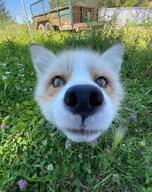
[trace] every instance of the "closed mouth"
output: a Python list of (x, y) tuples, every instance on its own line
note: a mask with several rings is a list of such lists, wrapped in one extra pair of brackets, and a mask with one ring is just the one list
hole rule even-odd
[(98, 133), (98, 131), (96, 130), (92, 130), (78, 129), (68, 129), (69, 132), (77, 135), (92, 135)]

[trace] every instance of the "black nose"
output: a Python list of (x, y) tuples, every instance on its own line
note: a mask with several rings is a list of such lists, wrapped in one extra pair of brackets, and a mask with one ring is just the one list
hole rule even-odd
[(89, 85), (76, 85), (74, 86), (73, 86), (67, 90), (64, 97), (64, 101), (67, 107), (72, 113), (77, 114), (81, 116), (83, 121), (84, 121), (85, 118), (95, 113), (98, 107), (102, 105), (103, 101), (103, 95), (99, 88), (95, 87), (97, 86)]

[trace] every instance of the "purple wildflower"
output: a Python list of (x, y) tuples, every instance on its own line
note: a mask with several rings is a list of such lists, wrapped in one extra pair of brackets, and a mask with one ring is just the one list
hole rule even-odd
[(7, 125), (3, 124), (1, 124), (0, 127), (0, 129), (7, 129), (9, 127)]
[(24, 190), (26, 188), (28, 184), (26, 180), (22, 179), (18, 181), (18, 185), (20, 189), (20, 190)]
[(93, 146), (95, 146), (97, 144), (98, 140), (96, 139), (92, 141), (89, 143)]
[(137, 115), (134, 113), (130, 114), (131, 115), (127, 118), (131, 121), (136, 121), (137, 119)]

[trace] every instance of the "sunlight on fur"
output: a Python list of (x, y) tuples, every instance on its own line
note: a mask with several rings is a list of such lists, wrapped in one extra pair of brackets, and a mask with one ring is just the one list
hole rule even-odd
[(120, 67), (123, 61), (124, 48), (121, 44), (117, 44), (107, 50), (102, 54), (86, 49), (79, 49), (67, 51), (64, 51), (55, 55), (45, 48), (33, 43), (30, 47), (31, 54), (34, 66), (37, 72), (37, 85), (35, 91), (35, 98), (45, 118), (56, 126), (60, 130), (71, 140), (77, 142), (90, 142), (95, 140), (111, 126), (112, 122), (116, 116), (123, 99), (123, 91), (119, 76)]

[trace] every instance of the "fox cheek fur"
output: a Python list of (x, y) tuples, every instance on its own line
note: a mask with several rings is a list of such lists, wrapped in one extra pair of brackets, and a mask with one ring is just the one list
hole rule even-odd
[(123, 98), (123, 91), (121, 83), (119, 79), (119, 73), (121, 65), (123, 61), (124, 48), (121, 44), (117, 44), (107, 50), (102, 55), (93, 51), (85, 49), (79, 49), (68, 51), (64, 51), (56, 55), (45, 48), (35, 44), (31, 44), (30, 49), (33, 63), (37, 73), (37, 85), (35, 91), (35, 99), (39, 105), (42, 112), (46, 119), (57, 126), (68, 138), (76, 142), (89, 142), (94, 140), (100, 136), (105, 131), (109, 128), (116, 115)]

